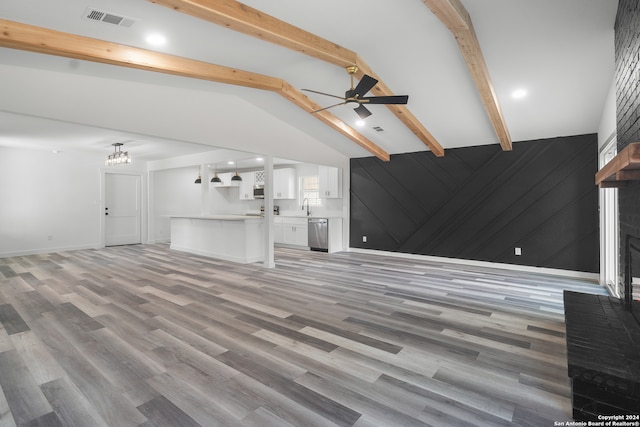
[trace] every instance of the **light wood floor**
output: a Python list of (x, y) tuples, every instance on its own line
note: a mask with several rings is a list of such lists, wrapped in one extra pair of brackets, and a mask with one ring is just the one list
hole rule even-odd
[(353, 253), (329, 254), (278, 248), (275, 269), (222, 262), (169, 250), (166, 245), (140, 245), (0, 259), (0, 426), (279, 426), (531, 425), (544, 426), (570, 419), (570, 392), (566, 368), (562, 289), (604, 293), (600, 287), (579, 280), (403, 259)]

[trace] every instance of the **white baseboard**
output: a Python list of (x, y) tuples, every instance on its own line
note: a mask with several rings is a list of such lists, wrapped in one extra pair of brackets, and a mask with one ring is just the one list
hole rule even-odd
[(502, 263), (496, 263), (484, 261), (469, 260), (452, 258), (412, 254), (369, 249), (353, 248), (349, 248), (348, 251), (359, 253), (374, 254), (392, 257), (453, 264), (503, 269), (513, 271), (530, 272), (560, 276), (587, 280), (599, 284), (599, 274), (567, 270), (540, 267), (536, 267)]
[(6, 252), (0, 252), (0, 258), (6, 258), (18, 256), (26, 256), (31, 255), (52, 253), (73, 251), (77, 250), (98, 249), (104, 247), (99, 244), (93, 245), (69, 246), (62, 247), (43, 248), (27, 250)]

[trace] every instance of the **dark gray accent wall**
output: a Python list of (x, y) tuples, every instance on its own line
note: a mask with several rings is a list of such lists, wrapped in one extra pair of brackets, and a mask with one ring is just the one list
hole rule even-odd
[[(373, 157), (352, 159), (350, 175), (351, 198), (350, 247), (465, 259), (592, 272), (599, 270), (598, 229), (598, 195), (594, 180), (597, 169), (597, 135), (584, 135), (514, 143), (513, 151), (505, 152), (497, 145), (449, 149), (441, 159), (428, 152), (393, 155), (388, 163)], [(514, 254), (514, 247), (523, 248), (521, 257)]]
[[(631, 142), (640, 142), (640, 5), (637, 0), (619, 0), (615, 29), (616, 93), (616, 108), (618, 153)], [(619, 204), (620, 244), (620, 282), (624, 284), (625, 260), (625, 239), (627, 235), (640, 236), (640, 181), (632, 181), (622, 188), (618, 189)]]

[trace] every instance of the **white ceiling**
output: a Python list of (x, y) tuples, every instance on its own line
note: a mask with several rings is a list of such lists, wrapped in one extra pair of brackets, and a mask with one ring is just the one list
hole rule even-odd
[[(130, 152), (148, 160), (201, 152), (219, 147), (329, 164), (339, 157), (363, 157), (371, 154), (278, 95), (257, 90), (0, 48), (0, 73), (4, 95), (0, 97), (0, 146), (44, 147), (48, 149), (109, 152), (112, 142), (125, 142)], [(512, 141), (526, 140), (596, 132), (614, 72), (613, 31), (617, 0), (462, 0), (472, 19)], [(420, 0), (389, 1), (379, 0), (270, 1), (244, 0), (246, 4), (357, 52), (396, 94), (409, 94), (408, 108), (445, 148), (499, 143), (452, 34)], [(340, 95), (350, 86), (346, 70), (143, 0), (0, 1), (0, 18), (163, 52), (281, 78), (300, 89), (307, 88)], [(369, 106), (373, 114), (362, 129), (355, 126), (357, 115), (345, 105), (331, 111), (391, 154), (428, 149), (383, 106)], [(130, 28), (86, 20), (82, 17), (88, 6), (140, 20)], [(161, 48), (149, 47), (144, 38), (151, 32), (163, 33), (169, 41)], [(309, 94), (318, 104), (329, 105), (336, 101), (332, 98)], [(512, 90), (526, 88), (528, 97), (518, 100), (511, 98)], [(374, 125), (384, 129), (383, 133), (373, 130)]]

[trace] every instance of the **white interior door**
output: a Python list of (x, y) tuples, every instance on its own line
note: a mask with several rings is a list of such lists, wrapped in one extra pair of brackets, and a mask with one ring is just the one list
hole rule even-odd
[(141, 176), (134, 175), (107, 173), (105, 177), (105, 246), (136, 244), (141, 243)]
[[(608, 288), (609, 291), (613, 296), (620, 297), (618, 274), (619, 267), (618, 260), (619, 249), (618, 193), (616, 188), (607, 188), (600, 191), (601, 253), (601, 260), (600, 283)], [(601, 150), (599, 162), (601, 167), (610, 161), (617, 153), (616, 137)]]

